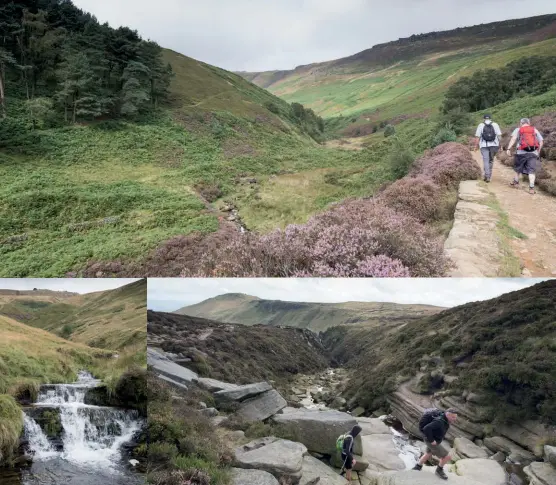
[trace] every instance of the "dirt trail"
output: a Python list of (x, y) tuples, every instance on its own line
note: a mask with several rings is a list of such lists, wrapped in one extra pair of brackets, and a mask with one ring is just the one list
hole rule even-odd
[[(488, 190), (496, 197), (503, 211), (508, 214), (510, 225), (525, 235), (527, 239), (513, 239), (511, 244), (515, 255), (521, 260), (525, 276), (542, 277), (556, 276), (556, 198), (538, 190), (534, 196), (528, 193), (528, 184), (521, 181), (521, 189), (510, 188), (509, 183), (513, 179), (514, 172), (508, 167), (496, 160), (494, 164), (492, 181), (487, 186)], [(482, 168), (482, 161), (480, 152), (476, 151), (472, 154)]]

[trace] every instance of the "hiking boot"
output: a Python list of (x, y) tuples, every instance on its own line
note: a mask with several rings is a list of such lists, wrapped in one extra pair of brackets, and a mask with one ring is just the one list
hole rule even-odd
[(448, 477), (445, 473), (443, 469), (444, 468), (438, 467), (437, 466), (435, 474), (444, 480), (447, 480), (448, 478)]
[(529, 194), (534, 195), (536, 192), (534, 187), (529, 187)]
[(490, 183), (491, 181), (490, 177), (489, 179), (488, 177), (485, 181), (486, 183)]
[(416, 464), (412, 469), (412, 470), (421, 471), (422, 469), (422, 465), (418, 464)]
[(510, 181), (510, 186), (515, 188), (519, 188), (519, 181), (514, 180), (513, 179), (511, 183)]

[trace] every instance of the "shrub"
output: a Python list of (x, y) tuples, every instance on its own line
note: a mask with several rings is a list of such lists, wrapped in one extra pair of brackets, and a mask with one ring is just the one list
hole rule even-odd
[(138, 410), (141, 415), (146, 416), (147, 412), (147, 375), (145, 370), (140, 368), (133, 368), (123, 373), (117, 383), (115, 389), (115, 397), (121, 406)]
[[(415, 277), (442, 276), (449, 267), (449, 262), (444, 254), (442, 241), (415, 219), (398, 213), (385, 205), (372, 200), (353, 200), (312, 218), (304, 225), (290, 225), (284, 231), (278, 230), (260, 237), (255, 235), (238, 236), (228, 244), (205, 256), (197, 275), (228, 276), (355, 276), (405, 277), (410, 275)], [(184, 276), (192, 273), (185, 271)]]
[(398, 142), (393, 148), (390, 154), (389, 159), (389, 164), (392, 170), (392, 174), (397, 178), (401, 178), (405, 176), (408, 172), (415, 160), (415, 156), (408, 148)]
[(452, 142), (442, 144), (437, 147), (429, 154), (417, 160), (411, 173), (413, 175), (417, 175), (421, 174), (432, 179), (442, 187), (456, 189), (461, 181), (468, 180), (475, 180), (481, 177), (481, 173), (480, 168), (475, 162), (470, 152), (462, 145)]
[(441, 212), (442, 198), (442, 192), (439, 186), (431, 180), (422, 175), (412, 178), (408, 177), (398, 180), (391, 185), (379, 195), (379, 199), (385, 203), (386, 205), (399, 212), (415, 218), (423, 222), (427, 222), (437, 220)]
[(435, 134), (431, 142), (431, 147), (435, 147), (444, 143), (449, 142), (454, 142), (457, 140), (457, 136), (454, 130), (448, 127), (443, 127)]
[(384, 132), (384, 136), (387, 137), (389, 137), (395, 134), (396, 132), (396, 131), (393, 125), (387, 125), (385, 128)]
[(19, 444), (19, 440), (23, 427), (23, 413), (13, 398), (8, 395), (0, 395), (0, 465), (11, 464), (15, 452)]
[(21, 404), (30, 404), (36, 402), (40, 390), (40, 386), (37, 382), (31, 381), (19, 383), (12, 388), (9, 393), (11, 395)]

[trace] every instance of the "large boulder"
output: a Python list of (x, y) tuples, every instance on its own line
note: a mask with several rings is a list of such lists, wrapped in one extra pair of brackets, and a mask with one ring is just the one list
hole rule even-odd
[(479, 458), (484, 459), (488, 458), (488, 453), (483, 449), (478, 446), (468, 439), (463, 437), (459, 437), (454, 440), (454, 448), (459, 456), (472, 459)]
[(248, 421), (263, 421), (274, 415), (287, 406), (287, 401), (275, 390), (270, 390), (250, 399), (242, 402), (237, 414)]
[(147, 361), (149, 366), (154, 369), (157, 373), (165, 376), (181, 384), (187, 385), (198, 381), (198, 375), (194, 372), (173, 362), (164, 355), (152, 348), (147, 347)]
[(259, 395), (265, 392), (272, 390), (272, 386), (267, 382), (261, 382), (253, 384), (245, 385), (230, 389), (226, 389), (218, 391), (214, 394), (215, 401), (219, 403), (235, 401), (236, 402), (240, 402)]
[(556, 447), (547, 445), (544, 448), (545, 460), (550, 463), (556, 468)]
[(493, 460), (480, 458), (478, 459), (463, 459), (456, 462), (454, 466), (456, 473), (460, 476), (474, 480), (485, 485), (505, 485), (506, 481), (506, 473), (500, 464)]
[(314, 484), (323, 485), (348, 485), (349, 483), (345, 478), (339, 475), (336, 471), (317, 459), (309, 455), (308, 455), (303, 458), (302, 477), (300, 481), (300, 485), (310, 485)]
[[(277, 423), (284, 425), (296, 433), (296, 438), (306, 446), (310, 451), (333, 455), (336, 451), (336, 441), (339, 436), (348, 432), (357, 424), (356, 420), (347, 413), (336, 411), (323, 411), (303, 409), (298, 409), (288, 407), (284, 409), (282, 414), (278, 414), (272, 419)], [(354, 454), (362, 455), (361, 442), (360, 436), (355, 440), (354, 449)]]
[(556, 485), (556, 469), (550, 463), (542, 462), (533, 462), (528, 466), (524, 468), (524, 472), (527, 474), (530, 479), (530, 485)]
[(199, 378), (197, 382), (198, 386), (212, 393), (220, 391), (231, 390), (237, 389), (239, 386), (235, 384), (227, 383), (219, 381), (214, 379), (206, 378)]
[(262, 470), (233, 468), (231, 475), (232, 481), (232, 485), (279, 485), (278, 480), (271, 474)]
[(505, 438), (497, 436), (492, 437), (485, 437), (484, 442), (485, 446), (490, 450), (494, 452), (500, 451), (509, 456), (513, 462), (523, 464), (525, 465), (535, 461), (535, 455), (519, 446), (511, 441)]
[(361, 436), (369, 435), (374, 434), (386, 434), (390, 433), (390, 429), (381, 419), (377, 418), (370, 418), (358, 417), (357, 422), (362, 429)]
[(272, 437), (268, 438), (262, 438), (251, 442), (235, 450), (235, 465), (237, 468), (262, 470), (271, 474), (279, 480), (288, 480), (294, 485), (298, 484), (302, 475), (303, 456), (307, 454), (307, 449), (304, 445), (290, 441)]
[(380, 471), (399, 470), (404, 470), (406, 467), (404, 462), (399, 455), (400, 453), (394, 443), (392, 434), (375, 434), (363, 436), (362, 439), (363, 452), (362, 455), (363, 459)]
[(496, 425), (496, 432), (497, 434), (514, 442), (533, 453), (538, 458), (542, 458), (543, 454), (543, 447), (540, 445), (547, 436), (553, 435), (554, 431), (540, 422), (534, 421), (526, 421), (518, 424), (504, 425)]

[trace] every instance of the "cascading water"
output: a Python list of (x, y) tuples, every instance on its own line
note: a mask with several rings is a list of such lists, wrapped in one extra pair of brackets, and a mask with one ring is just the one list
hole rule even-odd
[(124, 443), (131, 441), (136, 432), (140, 430), (142, 422), (136, 411), (90, 405), (84, 404), (86, 392), (90, 389), (99, 386), (100, 382), (87, 373), (81, 372), (75, 384), (42, 385), (34, 410), (55, 410), (59, 415), (62, 428), (61, 439), (62, 448), (53, 446), (39, 424), (28, 414), (24, 415), (25, 435), (29, 452), (33, 457), (33, 463), (30, 469), (23, 471), (21, 481), (22, 485), (96, 485), (100, 483), (110, 485), (137, 484), (144, 482), (139, 474), (129, 471), (123, 462), (121, 448)]

